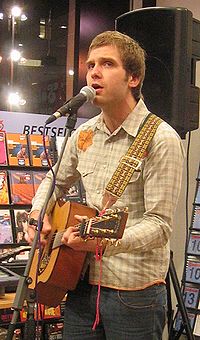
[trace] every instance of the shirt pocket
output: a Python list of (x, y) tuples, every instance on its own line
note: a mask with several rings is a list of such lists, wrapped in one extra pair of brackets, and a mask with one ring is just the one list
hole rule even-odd
[(90, 190), (94, 190), (96, 183), (95, 179), (96, 163), (82, 161), (78, 163), (77, 169), (81, 175), (82, 182), (86, 192), (89, 192)]

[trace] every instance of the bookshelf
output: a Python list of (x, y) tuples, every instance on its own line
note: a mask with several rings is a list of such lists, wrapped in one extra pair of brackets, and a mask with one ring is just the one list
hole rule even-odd
[[(11, 267), (12, 272), (23, 276), (30, 249), (24, 250), (25, 248), (29, 248), (24, 236), (28, 223), (28, 217), (31, 206), (31, 202), (36, 192), (39, 185), (45, 176), (49, 168), (43, 153), (44, 149), (42, 142), (42, 135), (27, 136), (22, 134), (13, 133), (7, 133), (0, 132), (0, 150), (1, 154), (0, 161), (0, 256), (5, 255), (13, 254), (14, 261), (10, 262), (2, 262), (3, 268)], [(40, 304), (40, 311), (43, 307), (43, 312), (39, 322), (42, 336), (53, 336), (61, 338), (63, 325), (63, 313), (61, 304), (54, 308), (48, 308)], [(0, 305), (0, 327), (6, 330), (12, 318), (13, 312), (11, 308), (13, 302), (8, 306)], [(16, 325), (16, 329), (22, 338), (26, 324), (27, 311), (23, 309), (19, 312), (19, 317)], [(51, 149), (49, 141), (46, 135), (46, 145), (49, 149), (50, 161), (53, 165), (56, 158), (55, 154), (51, 159)], [(20, 145), (20, 138), (23, 137), (23, 144)], [(5, 299), (10, 294), (6, 291)], [(20, 160), (18, 156), (22, 149)], [(18, 249), (22, 249), (19, 256)], [(19, 269), (22, 273), (18, 273)]]
[[(27, 229), (28, 214), (31, 208), (31, 202), (41, 182), (49, 169), (44, 158), (40, 156), (44, 149), (42, 135), (28, 135), (17, 133), (6, 133), (0, 132), (0, 149), (2, 157), (0, 159), (0, 250), (6, 248), (14, 248), (20, 245), (26, 245), (24, 237), (24, 228)], [(52, 138), (45, 136), (45, 144), (49, 151), (48, 152), (49, 158), (52, 165), (56, 163), (63, 139), (62, 137)], [(69, 189), (69, 193), (62, 199), (74, 201), (81, 203), (85, 203), (85, 196), (84, 189), (81, 183), (78, 183)], [(3, 240), (1, 240), (1, 230), (4, 226), (2, 225), (10, 223), (10, 230), (9, 243), (7, 237)], [(25, 150), (26, 162), (20, 161), (18, 164), (17, 154), (21, 150), (20, 143), (20, 139), (22, 139), (22, 146), (26, 146)], [(3, 217), (5, 213), (5, 222)]]
[[(185, 273), (183, 281), (183, 289), (184, 287), (183, 295), (184, 301), (192, 331), (195, 339), (200, 339), (200, 164), (196, 180), (196, 187), (193, 204), (192, 216), (190, 225), (188, 241), (186, 253), (186, 258)], [(180, 331), (182, 319), (180, 313), (178, 313), (175, 326), (176, 331)]]
[[(1, 153), (0, 164), (0, 249), (25, 245), (26, 243), (24, 236), (27, 227), (28, 215), (31, 208), (32, 199), (36, 192), (39, 185), (45, 176), (49, 168), (44, 154), (43, 137), (42, 135), (29, 135), (17, 133), (10, 133), (0, 132), (0, 149)], [(49, 137), (45, 135), (45, 141), (46, 149), (50, 150), (50, 146)], [(50, 157), (50, 163), (53, 164), (53, 163)], [(50, 151), (47, 152), (51, 156)]]

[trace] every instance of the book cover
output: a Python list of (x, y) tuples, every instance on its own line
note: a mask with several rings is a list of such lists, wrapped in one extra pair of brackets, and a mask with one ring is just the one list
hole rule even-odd
[(46, 155), (43, 143), (43, 136), (41, 135), (30, 135), (28, 136), (29, 144), (30, 155), (31, 165), (34, 166), (48, 166), (47, 155), (49, 156), (48, 157), (51, 164), (52, 164), (50, 156), (50, 151), (49, 136), (45, 136), (45, 142), (46, 150), (47, 154)]
[(53, 340), (62, 339), (63, 337), (63, 322), (54, 323), (56, 322), (54, 322), (52, 323), (49, 322), (45, 324), (45, 334), (49, 335), (48, 336), (48, 338), (49, 340)]
[(13, 243), (13, 238), (12, 229), (11, 220), (10, 211), (8, 210), (3, 209), (1, 210), (0, 211), (0, 244)]
[[(34, 311), (34, 317), (36, 321), (37, 317), (39, 319), (46, 319), (59, 318), (61, 317), (60, 306), (54, 307), (49, 307), (42, 304), (38, 304), (38, 314), (36, 308)], [(27, 317), (27, 309), (23, 308), (21, 312), (20, 310), (20, 318), (21, 322), (22, 322), (26, 321)]]
[(26, 239), (25, 238), (25, 233), (27, 232), (28, 228), (28, 222), (29, 210), (23, 209), (15, 209), (14, 212), (15, 223), (16, 237), (16, 242), (19, 243), (27, 243)]
[(35, 194), (37, 190), (43, 179), (45, 178), (47, 171), (34, 171), (32, 172), (33, 176), (33, 180), (34, 192)]
[(7, 158), (6, 143), (6, 137), (4, 132), (0, 132), (0, 165), (7, 165)]
[(8, 188), (7, 175), (7, 171), (0, 171), (0, 204), (9, 204), (9, 199)]
[(7, 133), (6, 136), (7, 149), (8, 157), (8, 164), (11, 165), (27, 166), (30, 165), (28, 151), (27, 137), (25, 134), (13, 133)]
[(32, 174), (30, 171), (20, 171), (10, 170), (9, 173), (10, 192), (11, 196), (11, 202), (14, 204), (31, 204), (34, 193), (33, 183)]

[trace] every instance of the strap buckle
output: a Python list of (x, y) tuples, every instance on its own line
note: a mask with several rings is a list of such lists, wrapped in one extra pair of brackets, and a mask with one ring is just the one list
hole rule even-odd
[(122, 163), (131, 168), (132, 168), (137, 171), (140, 167), (142, 163), (142, 161), (134, 157), (128, 156), (126, 155), (122, 157), (121, 162)]

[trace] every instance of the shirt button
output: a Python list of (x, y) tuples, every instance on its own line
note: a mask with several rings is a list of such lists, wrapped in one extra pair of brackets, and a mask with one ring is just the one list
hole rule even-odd
[(98, 190), (95, 192), (98, 194), (101, 192)]
[(105, 165), (103, 165), (104, 170), (107, 166)]

